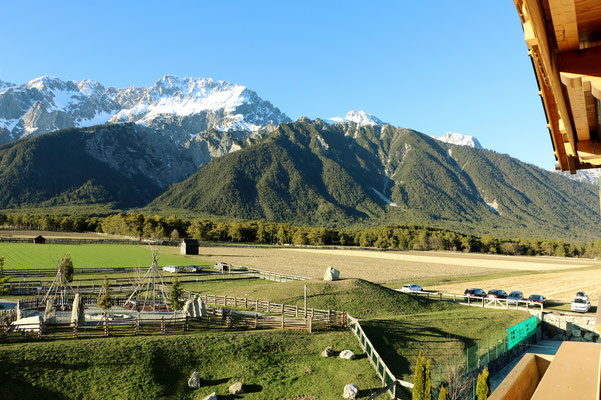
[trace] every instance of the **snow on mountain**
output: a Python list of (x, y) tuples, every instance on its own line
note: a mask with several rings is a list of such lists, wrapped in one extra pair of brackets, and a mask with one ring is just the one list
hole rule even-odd
[(337, 117), (327, 118), (326, 121), (332, 123), (348, 122), (352, 122), (356, 123), (360, 125), (368, 125), (372, 126), (379, 125), (383, 125), (387, 124), (376, 117), (363, 111), (359, 110), (360, 111), (351, 110), (343, 117)]
[(563, 172), (559, 171), (553, 171), (560, 173), (568, 178), (579, 182), (588, 183), (595, 185), (599, 185), (601, 177), (601, 169), (588, 169), (584, 170), (578, 170), (576, 174), (573, 175), (568, 171)]
[(450, 144), (468, 146), (474, 148), (482, 148), (482, 147), (478, 140), (473, 136), (464, 135), (459, 133), (447, 132), (441, 137), (431, 136), (435, 139)]
[(233, 83), (202, 78), (182, 78), (167, 74), (150, 87), (117, 89), (110, 87), (106, 88), (98, 82), (87, 79), (80, 82), (68, 81), (46, 76), (35, 79), (20, 86), (0, 82), (0, 142), (15, 140), (20, 137), (73, 127), (84, 127), (107, 123), (132, 122), (152, 128), (183, 145), (191, 138), (206, 130), (255, 132), (291, 120), (269, 102), (262, 99), (254, 92), (243, 86)]

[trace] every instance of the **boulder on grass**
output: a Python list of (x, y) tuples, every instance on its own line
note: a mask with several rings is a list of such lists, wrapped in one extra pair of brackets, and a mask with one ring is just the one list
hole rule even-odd
[(230, 393), (236, 395), (245, 393), (244, 392), (244, 386), (242, 382), (236, 382), (229, 387), (228, 390)]
[(321, 354), (322, 357), (328, 358), (334, 356), (335, 352), (333, 348), (334, 347), (329, 346), (325, 348)]
[(343, 398), (348, 399), (356, 399), (358, 395), (359, 391), (359, 389), (356, 385), (352, 384), (346, 384), (344, 388), (343, 394)]
[(216, 392), (214, 392), (209, 395), (203, 398), (202, 400), (217, 400), (217, 397)]
[(339, 357), (343, 359), (351, 360), (355, 358), (355, 354), (350, 350), (347, 349), (340, 352)]
[(201, 386), (201, 382), (200, 375), (198, 371), (194, 371), (188, 381), (188, 386), (191, 388), (196, 389), (200, 387)]
[(325, 272), (324, 277), (323, 279), (326, 281), (336, 281), (340, 279), (340, 272), (337, 270), (331, 267), (328, 267)]

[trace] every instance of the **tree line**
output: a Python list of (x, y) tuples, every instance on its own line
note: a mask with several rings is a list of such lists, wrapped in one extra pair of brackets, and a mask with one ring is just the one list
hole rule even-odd
[(391, 225), (369, 228), (356, 228), (348, 229), (299, 226), (286, 223), (259, 221), (217, 221), (206, 219), (182, 219), (172, 215), (168, 217), (135, 213), (119, 213), (104, 217), (60, 216), (37, 214), (0, 214), (0, 225), (13, 229), (25, 229), (70, 232), (99, 232), (141, 239), (149, 239), (178, 240), (182, 238), (193, 238), (202, 241), (290, 245), (342, 246), (371, 247), (385, 249), (442, 250), (480, 253), (514, 255), (535, 255), (569, 257), (601, 257), (601, 240), (587, 243), (569, 243), (557, 240), (544, 240), (528, 238), (496, 238), (489, 235), (477, 236), (443, 229), (427, 227)]

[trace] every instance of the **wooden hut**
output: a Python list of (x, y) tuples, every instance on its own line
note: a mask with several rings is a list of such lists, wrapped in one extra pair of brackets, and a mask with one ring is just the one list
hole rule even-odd
[(181, 254), (186, 255), (198, 255), (199, 253), (199, 244), (198, 240), (194, 239), (184, 239), (181, 244)]
[(33, 239), (33, 243), (36, 244), (42, 244), (46, 243), (46, 239), (43, 236), (39, 235)]

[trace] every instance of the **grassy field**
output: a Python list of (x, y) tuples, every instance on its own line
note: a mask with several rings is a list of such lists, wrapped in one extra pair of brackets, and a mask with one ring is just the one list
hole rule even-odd
[[(228, 394), (227, 387), (238, 380), (247, 384), (250, 392), (242, 396), (248, 399), (292, 399), (302, 395), (320, 399), (340, 399), (345, 383), (356, 383), (361, 390), (361, 398), (365, 398), (381, 385), (367, 359), (363, 355), (352, 361), (336, 358), (324, 359), (319, 353), (328, 345), (340, 350), (348, 348), (361, 356), (361, 350), (352, 333), (345, 331), (311, 334), (288, 331), (208, 332), (177, 336), (95, 339), (0, 346), (0, 391), (3, 400), (28, 398), (45, 399), (201, 399), (214, 391), (223, 399), (239, 398)], [(199, 371), (203, 383), (200, 389), (188, 389), (186, 381), (194, 370)]]
[[(102, 267), (148, 267), (152, 261), (150, 246), (136, 245), (92, 244), (79, 245), (45, 244), (41, 245), (12, 243), (0, 243), (0, 256), (5, 257), (5, 268), (56, 268), (56, 257), (62, 257), (65, 253), (70, 252), (75, 268)], [(180, 248), (156, 247), (161, 252), (158, 261), (160, 266), (171, 265), (187, 265), (191, 264), (208, 265), (207, 261), (198, 256), (186, 256), (178, 254)]]

